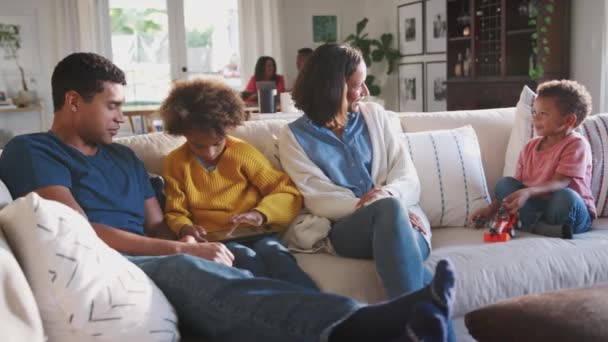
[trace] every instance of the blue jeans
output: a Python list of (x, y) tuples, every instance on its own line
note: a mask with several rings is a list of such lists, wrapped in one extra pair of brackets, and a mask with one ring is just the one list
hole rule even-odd
[(189, 255), (181, 254), (168, 256), (156, 256), (126, 257), (132, 262), (142, 269), (162, 291), (175, 308), (182, 327), (193, 334), (206, 337), (213, 341), (298, 341), (326, 341), (334, 327), (360, 308), (362, 304), (345, 297), (313, 290), (290, 283), (268, 278), (253, 277), (250, 272), (227, 266)]
[[(530, 198), (519, 211), (519, 218), (522, 224), (522, 230), (531, 231), (539, 219), (550, 225), (568, 226), (572, 233), (582, 233), (587, 231), (591, 228), (592, 218), (587, 207), (578, 193), (569, 188), (566, 188), (561, 190), (554, 192), (545, 199), (538, 197)], [(497, 182), (495, 190), (496, 198), (501, 201), (510, 194), (526, 186), (516, 179), (511, 177), (503, 177)]]
[(350, 215), (334, 223), (329, 235), (332, 244), (338, 254), (346, 257), (362, 259), (374, 259), (377, 271), (382, 281), (389, 298), (393, 298), (400, 295), (418, 290), (431, 280), (432, 274), (424, 265), (424, 260), (428, 257), (430, 250), (422, 234), (417, 230), (412, 228), (407, 211), (402, 206), (398, 199), (390, 197), (378, 200), (369, 205), (359, 209)]
[(235, 258), (232, 266), (250, 271), (256, 277), (263, 277), (272, 278), (289, 282), (312, 289), (318, 290), (318, 288), (308, 275), (299, 267), (295, 258), (281, 243), (277, 237), (274, 236), (270, 237), (265, 237), (255, 240), (241, 243), (233, 242), (229, 242), (224, 245), (234, 254)]

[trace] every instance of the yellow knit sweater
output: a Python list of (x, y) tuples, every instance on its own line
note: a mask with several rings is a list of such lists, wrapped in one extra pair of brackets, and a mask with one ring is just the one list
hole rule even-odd
[(166, 222), (177, 235), (182, 226), (195, 224), (203, 226), (207, 231), (216, 231), (231, 228), (230, 220), (233, 215), (247, 212), (254, 209), (264, 214), (269, 224), (287, 227), (299, 212), (302, 204), (302, 197), (288, 175), (275, 169), (262, 153), (246, 142), (227, 135), (225, 149), (218, 162), (215, 170), (209, 171), (200, 164), (186, 143), (170, 153), (164, 160), (162, 175), (165, 181), (165, 191), (167, 198), (165, 212)]

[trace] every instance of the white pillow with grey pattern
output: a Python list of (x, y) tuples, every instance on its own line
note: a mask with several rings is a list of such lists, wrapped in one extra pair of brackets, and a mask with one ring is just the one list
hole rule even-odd
[(488, 204), (490, 199), (482, 163), (479, 145), (475, 131), (471, 126), (467, 126), (449, 130), (427, 131), (403, 134), (403, 140), (417, 171), (421, 186), (421, 195), (420, 206), (428, 218), (432, 227), (466, 227), (469, 216), (477, 209)]
[(43, 199), (34, 192), (14, 201), (0, 211), (0, 225), (33, 291), (49, 341), (75, 342), (82, 341), (179, 341), (176, 313), (160, 290), (141, 270), (99, 239), (88, 221), (74, 210), (58, 202)]

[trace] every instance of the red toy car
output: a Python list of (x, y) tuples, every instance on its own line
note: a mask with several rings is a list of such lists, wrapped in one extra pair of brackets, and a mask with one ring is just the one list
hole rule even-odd
[(496, 216), (491, 222), (489, 232), (484, 233), (484, 242), (502, 242), (509, 241), (515, 234), (515, 228), (520, 226), (522, 224), (518, 219), (518, 214), (512, 214), (507, 207), (501, 206), (497, 212)]

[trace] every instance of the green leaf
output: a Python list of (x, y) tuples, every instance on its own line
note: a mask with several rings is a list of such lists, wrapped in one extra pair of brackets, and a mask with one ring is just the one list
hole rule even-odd
[(554, 5), (550, 3), (551, 4), (547, 4), (545, 8), (548, 13), (553, 13), (554, 11)]
[(544, 46), (544, 52), (547, 54), (551, 53), (550, 52), (550, 48), (548, 46)]
[(542, 41), (543, 45), (547, 45), (548, 43), (548, 39), (547, 38), (543, 38)]
[(535, 40), (538, 39), (538, 34), (539, 33), (535, 32), (533, 34), (532, 32), (531, 38)]
[(393, 35), (390, 33), (385, 33), (383, 34), (382, 34), (380, 39), (382, 43), (383, 47), (387, 48), (390, 47), (391, 44), (393, 40)]
[(371, 54), (372, 58), (374, 62), (380, 62), (384, 57), (384, 51), (377, 49), (379, 50), (374, 50)]
[(538, 54), (538, 46), (537, 48), (536, 46), (532, 48), (533, 53), (536, 55)]
[(536, 19), (531, 19), (528, 23), (529, 26), (536, 26)]
[(548, 25), (550, 25), (552, 22), (552, 18), (550, 16), (546, 16), (544, 19), (544, 22)]
[(369, 20), (367, 19), (369, 18), (364, 18), (364, 19), (358, 22), (356, 26), (356, 34), (359, 35), (365, 28)]
[(540, 29), (541, 32), (546, 33), (547, 33), (547, 28), (544, 26), (543, 25)]

